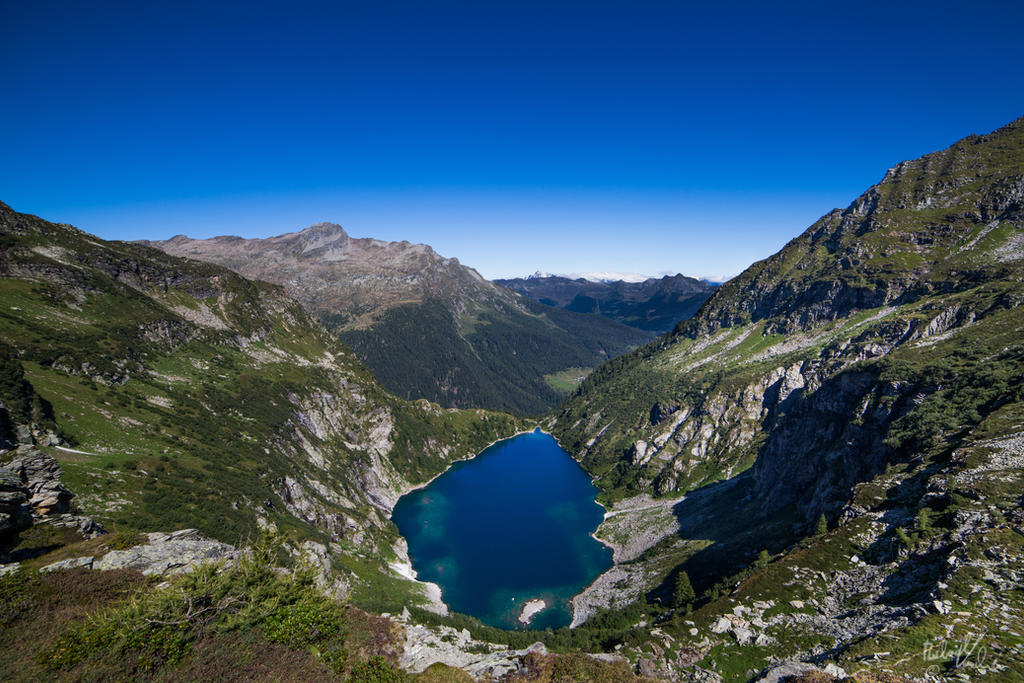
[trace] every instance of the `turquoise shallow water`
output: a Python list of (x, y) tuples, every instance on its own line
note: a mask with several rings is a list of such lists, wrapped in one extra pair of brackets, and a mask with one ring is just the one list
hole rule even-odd
[(410, 557), (420, 579), (440, 584), (445, 602), (454, 610), (476, 617), (487, 624), (505, 628), (519, 627), (517, 618), (525, 601), (536, 598), (544, 599), (549, 605), (532, 620), (531, 628), (556, 628), (571, 623), (569, 600), (611, 565), (611, 551), (590, 536), (603, 519), (603, 509), (594, 501), (597, 491), (579, 465), (550, 436), (538, 430), (498, 442), (471, 460), (458, 463), (425, 487), (400, 498), (394, 510), (393, 519), (408, 543)]

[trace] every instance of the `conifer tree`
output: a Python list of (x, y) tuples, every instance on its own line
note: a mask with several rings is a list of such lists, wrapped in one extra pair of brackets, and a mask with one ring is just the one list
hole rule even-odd
[(676, 576), (673, 594), (673, 602), (676, 607), (690, 606), (696, 597), (695, 592), (686, 571), (680, 571)]

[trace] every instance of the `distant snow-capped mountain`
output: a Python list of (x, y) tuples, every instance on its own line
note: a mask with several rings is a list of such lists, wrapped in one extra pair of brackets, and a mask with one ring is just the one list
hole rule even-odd
[(592, 282), (606, 283), (620, 281), (634, 283), (641, 283), (653, 278), (651, 276), (637, 273), (626, 273), (614, 271), (603, 271), (576, 273), (550, 273), (539, 270), (528, 276), (524, 279), (537, 279), (555, 277), (565, 278), (574, 280), (579, 279), (583, 279)]

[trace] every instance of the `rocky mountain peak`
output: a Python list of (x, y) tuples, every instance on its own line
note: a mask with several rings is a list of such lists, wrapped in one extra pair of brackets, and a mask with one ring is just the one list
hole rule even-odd
[(1024, 177), (1020, 161), (1024, 153), (1024, 120), (1019, 119), (989, 134), (968, 136), (943, 150), (900, 163), (888, 170), (883, 179), (852, 202), (848, 208), (830, 211), (776, 254), (757, 263), (723, 286), (702, 313), (677, 330), (692, 338), (721, 328), (774, 318), (772, 332), (785, 333), (806, 329), (844, 316), (853, 311), (915, 300), (935, 292), (965, 289), (994, 275), (1009, 263), (1024, 259), (1024, 243), (1019, 232), (1024, 213)]
[(321, 257), (327, 260), (333, 260), (344, 257), (349, 250), (350, 237), (340, 225), (329, 222), (319, 222), (299, 232), (282, 235), (278, 238), (270, 238), (270, 241), (279, 241), (283, 246), (287, 245), (287, 251), (297, 256), (309, 255)]
[(341, 225), (330, 222), (318, 222), (306, 228), (297, 234), (303, 240), (312, 242), (326, 240), (334, 241), (339, 240), (348, 240), (348, 234)]

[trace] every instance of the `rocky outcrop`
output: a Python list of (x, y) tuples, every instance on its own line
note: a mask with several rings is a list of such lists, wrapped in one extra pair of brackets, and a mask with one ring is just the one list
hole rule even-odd
[(32, 515), (26, 504), (30, 495), (18, 474), (0, 466), (0, 541), (5, 541), (21, 530), (28, 528), (32, 525)]
[[(1019, 227), (1024, 218), (1019, 157), (1024, 119), (1019, 119), (988, 135), (969, 137), (943, 150), (897, 165), (845, 210), (833, 210), (776, 253), (722, 286), (697, 317), (681, 326), (680, 332), (694, 339), (725, 327), (771, 319), (770, 330), (776, 333), (793, 333), (848, 316), (858, 310), (911, 303), (928, 295), (965, 291), (985, 281), (991, 274), (992, 257), (1009, 244), (1017, 244), (1011, 231), (1009, 239), (984, 241), (981, 234), (994, 221)], [(972, 253), (985, 258), (969, 258)]]
[(230, 561), (238, 556), (239, 551), (233, 546), (206, 538), (193, 528), (167, 533), (147, 533), (148, 542), (125, 550), (114, 550), (107, 553), (101, 558), (91, 563), (91, 568), (97, 570), (134, 569), (146, 575), (169, 575), (191, 571), (203, 564), (211, 562)]
[(103, 527), (89, 517), (70, 514), (70, 503), (74, 496), (61, 482), (61, 469), (56, 459), (31, 445), (23, 445), (14, 450), (14, 457), (0, 465), (0, 539), (9, 540), (19, 531), (29, 528), (35, 523), (45, 522), (49, 525), (74, 529), (87, 539), (104, 533)]
[(53, 514), (64, 514), (68, 512), (73, 494), (60, 483), (61, 469), (55, 458), (40, 451), (33, 446), (25, 445), (17, 449), (13, 458), (2, 465), (2, 468), (14, 474), (22, 483), (28, 493), (29, 497), (26, 503), (31, 509), (34, 516), (38, 518)]
[(406, 612), (396, 618), (404, 626), (405, 640), (399, 666), (412, 673), (421, 673), (433, 664), (438, 663), (464, 670), (476, 680), (497, 680), (506, 675), (520, 671), (523, 667), (523, 659), (531, 654), (547, 654), (547, 648), (539, 642), (519, 651), (505, 646), (474, 639), (467, 629), (461, 630), (446, 626), (429, 627), (413, 623)]
[(809, 663), (801, 662), (786, 662), (773, 666), (756, 679), (760, 683), (779, 683), (796, 678), (803, 680), (819, 680), (826, 681), (846, 678), (846, 672), (833, 664), (829, 664), (823, 669)]

